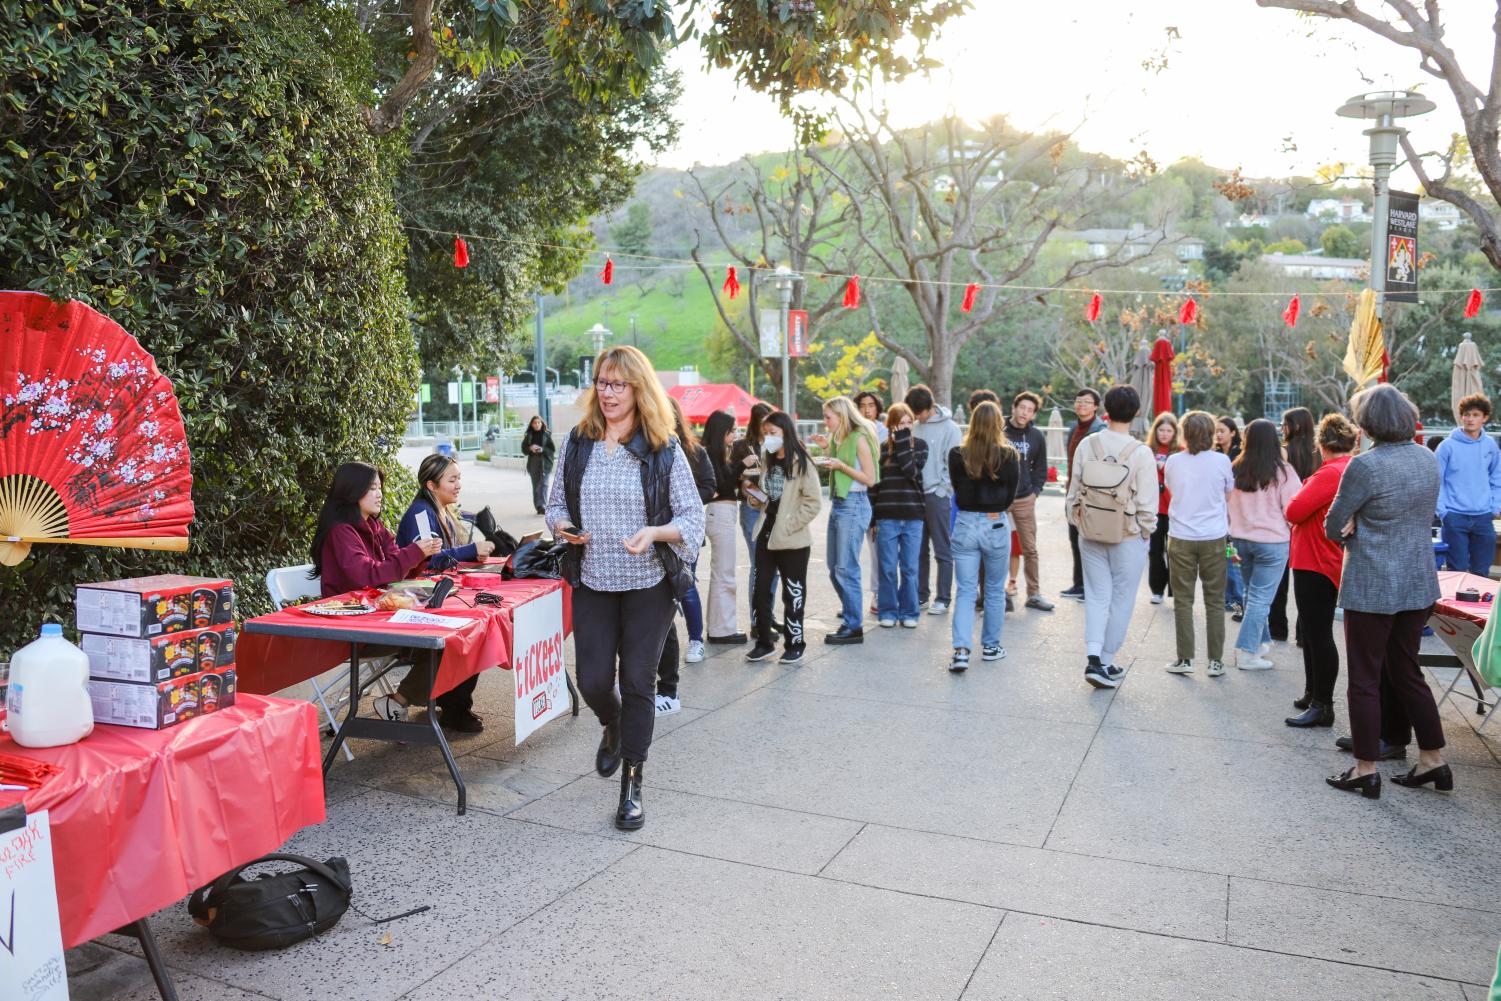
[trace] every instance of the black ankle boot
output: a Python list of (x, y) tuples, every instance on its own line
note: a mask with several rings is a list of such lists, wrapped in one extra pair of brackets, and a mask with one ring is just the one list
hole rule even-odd
[(620, 800), (615, 821), (617, 828), (623, 830), (636, 830), (644, 825), (644, 806), (642, 798), (642, 762), (626, 761), (622, 772)]
[(1306, 710), (1299, 715), (1285, 719), (1285, 724), (1290, 727), (1300, 728), (1319, 727), (1331, 727), (1335, 719), (1332, 707), (1326, 704), (1311, 700)]
[(611, 777), (621, 765), (621, 744), (620, 723), (619, 718), (605, 725), (600, 745), (596, 755), (596, 770), (602, 777)]
[(1306, 689), (1301, 697), (1293, 701), (1293, 706), (1300, 711), (1308, 709), (1312, 701), (1312, 694)]

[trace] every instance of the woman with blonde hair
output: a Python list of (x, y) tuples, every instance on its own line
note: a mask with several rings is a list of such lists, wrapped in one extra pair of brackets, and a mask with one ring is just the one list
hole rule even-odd
[(616, 826), (631, 831), (643, 825), (642, 771), (653, 733), (656, 670), (678, 598), (684, 596), (692, 582), (686, 567), (696, 558), (704, 536), (704, 512), (689, 459), (675, 436), (672, 410), (647, 358), (633, 346), (614, 346), (601, 353), (594, 363), (595, 382), (581, 397), (582, 419), (569, 434), (559, 475), (555, 475), (545, 517), (555, 536), (569, 542), (562, 573), (573, 588), (576, 670), (581, 694), (604, 728), (596, 759), (596, 770), (607, 778), (624, 764)]
[[(982, 658), (989, 662), (1006, 657), (1001, 642), (1005, 608), (1004, 597), (1010, 547), (1010, 527), (1005, 513), (1014, 500), (1021, 473), (1019, 454), (1005, 435), (1002, 413), (996, 404), (986, 400), (973, 409), (963, 443), (951, 451), (947, 459), (958, 512), (952, 538), (957, 590), (952, 615), (951, 629), (953, 653), (949, 671), (958, 673), (968, 669), (977, 592), (983, 593)], [(983, 592), (978, 581), (982, 562), (985, 569)]]
[(814, 436), (813, 441), (826, 451), (816, 462), (831, 472), (831, 510), (828, 524), (826, 556), (831, 580), (841, 602), (841, 627), (825, 637), (825, 643), (837, 645), (863, 643), (863, 614), (860, 572), (860, 548), (870, 524), (872, 514), (868, 491), (879, 482), (877, 433), (848, 396), (836, 396), (824, 401), (823, 412), (828, 434)]

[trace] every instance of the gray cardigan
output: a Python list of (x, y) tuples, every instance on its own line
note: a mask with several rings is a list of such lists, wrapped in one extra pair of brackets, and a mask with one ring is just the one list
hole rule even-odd
[[(1346, 546), (1338, 602), (1345, 610), (1385, 614), (1428, 608), (1440, 598), (1432, 545), (1431, 527), (1441, 482), (1437, 461), (1427, 448), (1412, 441), (1380, 444), (1349, 461), (1325, 520), (1325, 536), (1336, 542), (1344, 541)], [(1356, 520), (1354, 534), (1342, 540), (1341, 529), (1352, 517)]]

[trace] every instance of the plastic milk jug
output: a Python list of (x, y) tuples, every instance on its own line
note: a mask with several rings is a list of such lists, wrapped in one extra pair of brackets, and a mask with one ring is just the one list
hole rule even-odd
[(50, 623), (42, 626), (40, 637), (12, 655), (7, 700), (8, 729), (16, 743), (25, 747), (43, 748), (71, 744), (89, 735), (94, 725), (91, 703), (87, 686), (89, 659), (83, 651), (63, 637), (61, 625)]

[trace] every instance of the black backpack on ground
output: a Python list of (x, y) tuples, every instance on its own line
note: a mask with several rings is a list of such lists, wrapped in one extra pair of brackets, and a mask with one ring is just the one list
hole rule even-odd
[[(347, 860), (338, 856), (321, 863), (295, 854), (272, 853), (238, 867), (191, 894), (187, 906), (191, 917), (224, 945), (252, 951), (282, 948), (310, 937), (335, 925), (351, 905), (352, 883)], [(244, 877), (243, 870), (272, 861), (290, 862), (298, 867), (287, 871)]]

